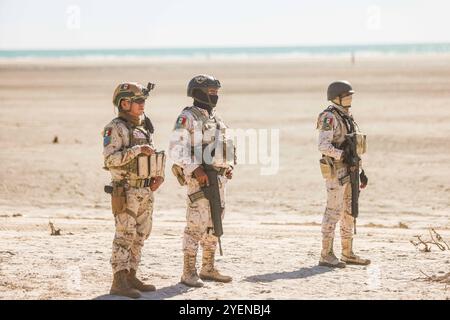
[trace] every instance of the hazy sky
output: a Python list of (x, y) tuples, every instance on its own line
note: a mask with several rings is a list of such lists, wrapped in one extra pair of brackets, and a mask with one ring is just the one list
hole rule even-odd
[(0, 0), (0, 49), (48, 49), (89, 48), (196, 47), (238, 46), (311, 45), (398, 43), (437, 42), (450, 42), (450, 1), (446, 0), (373, 0), (310, 1), (296, 0), (229, 0), (225, 1), (185, 0), (131, 0), (125, 1), (105, 0)]

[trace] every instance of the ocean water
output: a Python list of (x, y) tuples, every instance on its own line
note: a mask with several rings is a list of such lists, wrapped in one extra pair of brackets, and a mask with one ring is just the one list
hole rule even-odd
[(266, 47), (234, 47), (212, 48), (165, 48), (143, 49), (95, 49), (61, 50), (0, 50), (0, 58), (99, 58), (122, 58), (120, 57), (139, 58), (145, 57), (154, 58), (190, 58), (197, 57), (201, 58), (252, 57), (287, 57), (306, 56), (341, 55), (381, 55), (386, 54), (390, 55), (401, 54), (431, 54), (450, 53), (450, 43), (435, 43), (433, 44), (406, 44), (372, 45), (330, 46)]

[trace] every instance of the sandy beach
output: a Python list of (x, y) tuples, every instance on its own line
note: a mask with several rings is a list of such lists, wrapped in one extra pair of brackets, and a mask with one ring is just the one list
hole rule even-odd
[[(220, 270), (234, 278), (231, 284), (206, 283), (204, 288), (192, 289), (178, 283), (182, 272), (181, 240), (185, 222), (185, 190), (180, 187), (167, 166), (165, 184), (156, 192), (152, 234), (145, 244), (139, 276), (156, 285), (158, 291), (142, 295), (142, 299), (450, 299), (450, 287), (444, 283), (428, 281), (424, 274), (442, 276), (450, 272), (450, 250), (441, 251), (437, 246), (432, 246), (431, 252), (422, 252), (410, 243), (417, 234), (429, 239), (429, 228), (434, 228), (450, 245), (450, 55), (396, 56), (358, 57), (354, 65), (345, 57), (281, 59), (180, 60), (36, 61), (0, 60), (0, 238), (0, 299), (123, 299), (108, 295), (112, 277), (109, 261), (114, 230), (109, 196), (103, 192), (103, 186), (109, 182), (109, 173), (103, 170), (102, 129), (115, 115), (111, 100), (114, 88), (122, 81), (155, 82), (156, 88), (147, 102), (146, 109), (156, 128), (155, 136), (158, 149), (167, 150), (169, 137), (177, 116), (191, 101), (186, 95), (186, 83), (196, 74), (207, 73), (215, 75), (223, 83), (217, 111), (232, 129), (279, 129), (279, 169), (276, 175), (260, 175), (264, 163), (238, 165), (227, 191), (227, 204), (222, 241), (224, 254), (216, 263)], [(371, 259), (372, 263), (369, 267), (353, 266), (338, 270), (318, 266), (321, 242), (320, 224), (325, 207), (326, 189), (318, 165), (316, 118), (327, 105), (325, 88), (335, 79), (349, 79), (356, 90), (352, 111), (362, 131), (368, 135), (369, 149), (363, 160), (370, 184), (360, 195), (360, 215), (354, 251)], [(50, 236), (49, 221), (61, 230), (62, 236)], [(336, 240), (336, 252), (340, 252), (340, 242)]]

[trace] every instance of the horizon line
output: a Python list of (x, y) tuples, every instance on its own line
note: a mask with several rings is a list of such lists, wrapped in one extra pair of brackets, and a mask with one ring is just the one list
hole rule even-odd
[(76, 47), (68, 48), (0, 48), (0, 51), (4, 52), (11, 51), (33, 51), (37, 52), (42, 51), (71, 51), (76, 50), (80, 51), (111, 50), (119, 51), (120, 50), (205, 50), (228, 49), (262, 49), (277, 48), (281, 49), (294, 48), (329, 48), (327, 47), (339, 48), (354, 47), (352, 48), (371, 47), (396, 46), (407, 46), (446, 45), (450, 45), (450, 41), (440, 41), (438, 42), (384, 42), (368, 44), (369, 43), (341, 44), (316, 44), (282, 45), (257, 45), (241, 46), (237, 45), (223, 46), (172, 46), (150, 47), (90, 47), (74, 48)]

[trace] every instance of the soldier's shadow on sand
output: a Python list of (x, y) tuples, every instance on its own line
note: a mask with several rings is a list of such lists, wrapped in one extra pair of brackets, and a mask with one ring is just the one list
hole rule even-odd
[(271, 282), (276, 280), (285, 279), (299, 279), (306, 278), (325, 273), (333, 271), (335, 269), (316, 265), (311, 267), (305, 267), (295, 271), (289, 271), (270, 273), (250, 276), (243, 279), (243, 281), (254, 282)]
[[(194, 289), (179, 283), (178, 284), (161, 288), (153, 292), (141, 292), (141, 298), (138, 300), (161, 300), (166, 299), (177, 296), (177, 295), (185, 293)], [(112, 295), (106, 295), (98, 296), (92, 300), (136, 300), (129, 298), (120, 296)]]

